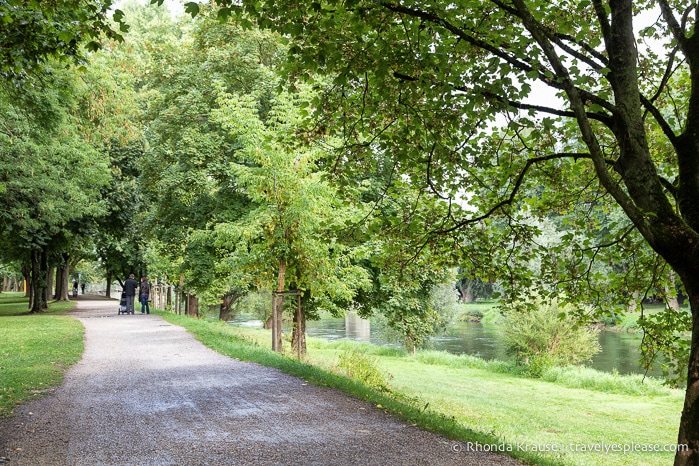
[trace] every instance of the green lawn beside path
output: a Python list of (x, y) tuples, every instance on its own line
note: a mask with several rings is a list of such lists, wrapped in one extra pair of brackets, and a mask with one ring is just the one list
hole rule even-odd
[[(683, 400), (682, 391), (668, 389), (652, 379), (641, 385), (640, 377), (613, 375), (589, 370), (573, 371), (580, 376), (600, 379), (584, 382), (595, 389), (574, 388), (577, 381), (563, 375), (558, 382), (530, 379), (494, 370), (485, 363), (480, 367), (467, 367), (468, 359), (434, 352), (408, 356), (395, 350), (347, 341), (331, 342), (309, 338), (309, 352), (305, 364), (270, 352), (271, 338), (269, 331), (239, 327), (165, 314), (166, 319), (185, 327), (204, 343), (218, 351), (233, 357), (275, 367), (322, 385), (335, 387), (371, 402), (411, 422), (454, 439), (454, 449), (485, 448), (498, 449), (537, 464), (588, 465), (665, 465), (673, 463), (674, 451), (654, 451), (674, 448)], [(359, 351), (367, 354), (389, 381), (391, 392), (382, 393), (360, 386), (339, 375), (338, 358), (347, 351)], [(478, 447), (468, 442), (486, 443)], [(543, 456), (538, 450), (548, 450)]]
[[(657, 396), (612, 394), (593, 390), (574, 389), (548, 382), (499, 374), (477, 369), (430, 366), (408, 358), (380, 357), (378, 361), (381, 367), (392, 375), (391, 384), (397, 391), (430, 403), (430, 408), (456, 418), (474, 430), (493, 433), (517, 449), (556, 450), (555, 456), (572, 465), (658, 465), (671, 463), (674, 455), (667, 453), (637, 452), (612, 452), (612, 448), (629, 448), (672, 445), (675, 441), (683, 399), (679, 393)], [(601, 453), (596, 449), (609, 449)]]
[(51, 303), (49, 312), (38, 314), (28, 314), (28, 299), (23, 297), (23, 293), (14, 293), (2, 292), (0, 296), (0, 417), (10, 416), (17, 404), (45, 394), (51, 387), (61, 384), (65, 370), (80, 359), (84, 348), (83, 341), (84, 330), (82, 324), (74, 318), (57, 315), (73, 308), (75, 302), (59, 303)]

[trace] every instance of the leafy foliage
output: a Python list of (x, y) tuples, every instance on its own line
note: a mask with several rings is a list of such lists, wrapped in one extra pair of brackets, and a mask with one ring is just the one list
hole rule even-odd
[(100, 1), (92, 0), (26, 1), (16, 1), (2, 0), (0, 4), (0, 77), (18, 82), (26, 80), (30, 76), (41, 72), (51, 58), (56, 58), (84, 64), (86, 59), (81, 45), (85, 43), (87, 50), (94, 51), (101, 47), (101, 39), (105, 36), (110, 39), (119, 40), (123, 38), (121, 33), (128, 30), (122, 10), (114, 10), (112, 17), (118, 26), (118, 31), (114, 29), (108, 14), (113, 4), (112, 0)]
[(539, 378), (547, 367), (583, 364), (589, 361), (600, 349), (598, 338), (598, 331), (578, 324), (573, 314), (571, 306), (547, 305), (540, 303), (527, 306), (515, 307), (508, 311), (503, 323), (503, 328), (507, 353), (514, 357), (518, 365), (526, 366), (529, 375)]
[(300, 144), (289, 136), (299, 132), (297, 96), (282, 94), (274, 99), (266, 121), (260, 120), (255, 98), (222, 93), (220, 106), (213, 116), (241, 146), (239, 157), (243, 163), (234, 164), (233, 169), (240, 186), (244, 189), (252, 204), (250, 211), (236, 222), (218, 223), (213, 231), (215, 243), (229, 253), (221, 266), (238, 279), (238, 286), (245, 286), (252, 281), (259, 288), (277, 288), (277, 266), (284, 260), (287, 281), (317, 297), (328, 296), (332, 299), (351, 301), (357, 286), (365, 286), (364, 269), (351, 264), (352, 252), (337, 240), (337, 232), (358, 213), (343, 202), (315, 167), (317, 149)]
[(642, 346), (646, 360), (646, 366), (652, 368), (654, 364), (659, 364), (662, 369), (664, 377), (674, 386), (681, 386), (686, 383), (687, 363), (689, 361), (690, 341), (688, 337), (691, 326), (691, 314), (685, 310), (675, 310), (667, 308), (663, 312), (642, 315), (639, 319), (639, 323), (644, 331)]

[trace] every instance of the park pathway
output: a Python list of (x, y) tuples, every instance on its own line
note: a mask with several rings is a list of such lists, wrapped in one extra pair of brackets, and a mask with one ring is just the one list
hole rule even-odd
[(69, 465), (208, 465), (517, 465), (514, 459), (489, 453), (465, 451), (462, 445), (402, 423), (372, 406), (331, 389), (314, 386), (277, 370), (225, 357), (205, 347), (183, 329), (153, 315), (117, 315), (118, 301), (81, 295), (72, 315), (85, 325), (85, 350), (82, 360), (67, 371), (64, 383), (42, 399), (19, 407), (13, 417), (0, 420), (0, 461), (12, 466)]

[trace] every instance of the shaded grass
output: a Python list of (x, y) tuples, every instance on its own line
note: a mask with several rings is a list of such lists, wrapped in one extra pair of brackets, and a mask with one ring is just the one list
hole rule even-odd
[(50, 312), (39, 314), (28, 314), (28, 300), (19, 293), (1, 293), (0, 298), (0, 417), (10, 416), (17, 404), (42, 396), (51, 388), (61, 383), (66, 369), (80, 359), (83, 351), (83, 326), (78, 320), (56, 314), (72, 309), (75, 303), (52, 303)]
[[(167, 319), (186, 328), (205, 343), (223, 354), (277, 368), (317, 384), (340, 389), (355, 397), (366, 400), (409, 422), (462, 443), (475, 442), (491, 445), (507, 445), (514, 450), (508, 454), (537, 464), (596, 465), (659, 465), (671, 463), (674, 453), (635, 452), (631, 453), (588, 451), (604, 446), (659, 445), (671, 447), (675, 442), (683, 400), (682, 393), (662, 386), (657, 380), (640, 384), (640, 377), (605, 374), (586, 368), (566, 368), (549, 372), (547, 380), (522, 378), (512, 374), (506, 363), (481, 360), (470, 356), (458, 356), (432, 351), (409, 356), (400, 350), (344, 340), (331, 342), (308, 338), (308, 354), (305, 364), (266, 349), (272, 344), (269, 331), (198, 321), (181, 316), (165, 315)], [(378, 368), (385, 374), (390, 386), (388, 391), (373, 390), (360, 383), (338, 375), (338, 359), (347, 352), (360, 352), (370, 355)], [(543, 454), (531, 450), (554, 446), (562, 451)], [(587, 451), (570, 451), (581, 448)]]

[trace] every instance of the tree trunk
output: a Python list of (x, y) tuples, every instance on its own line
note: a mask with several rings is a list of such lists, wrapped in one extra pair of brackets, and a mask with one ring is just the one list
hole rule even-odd
[(31, 313), (39, 313), (48, 308), (46, 297), (46, 280), (48, 268), (46, 254), (44, 250), (32, 250), (30, 255), (31, 257), (31, 289), (30, 291)]
[(687, 451), (678, 451), (675, 458), (675, 466), (694, 466), (699, 465), (699, 277), (695, 277), (691, 286), (687, 280), (683, 280), (689, 299), (693, 318), (691, 347), (688, 365), (687, 384), (684, 405), (681, 417), (677, 444), (681, 447), (687, 445)]
[(56, 299), (60, 301), (69, 301), (68, 291), (68, 287), (70, 271), (70, 255), (66, 253), (61, 255), (62, 263), (59, 268), (60, 272), (60, 278), (57, 274)]
[(60, 301), (62, 296), (62, 284), (64, 273), (64, 264), (62, 263), (56, 267), (55, 286), (53, 297), (53, 300)]
[(231, 310), (231, 305), (234, 300), (233, 295), (227, 294), (222, 295), (222, 301), (220, 305), (219, 320), (226, 322), (230, 320)]
[[(182, 310), (181, 308), (183, 303), (182, 302), (185, 296), (184, 293), (184, 274), (182, 273), (180, 274), (179, 285), (179, 294), (178, 292), (179, 301), (178, 305), (177, 314), (181, 314)], [(185, 303), (185, 316), (186, 314), (186, 308), (187, 304), (185, 300), (184, 305)]]
[(233, 306), (238, 299), (242, 297), (243, 293), (237, 291), (233, 291), (223, 295), (219, 315), (219, 320), (226, 321), (230, 320)]
[(106, 272), (106, 284), (105, 295), (108, 299), (109, 298), (111, 297), (111, 285), (113, 277), (112, 271), (108, 270)]
[(669, 272), (669, 285), (666, 285), (665, 293), (666, 305), (668, 308), (676, 311), (680, 311), (680, 308), (677, 290), (675, 278), (675, 273), (672, 269)]
[(66, 258), (66, 262), (63, 267), (60, 288), (61, 293), (58, 299), (61, 301), (70, 301), (69, 294), (69, 284), (70, 274), (68, 264)]
[[(272, 329), (272, 347), (273, 351), (282, 352), (282, 325), (283, 303), (283, 295), (273, 295)], [(285, 281), (286, 263), (286, 259), (281, 259), (280, 262), (278, 272), (278, 281), (277, 292), (280, 293), (284, 291)]]
[(47, 303), (53, 298), (52, 290), (54, 285), (55, 269), (52, 267), (47, 267), (46, 278), (46, 282), (45, 299)]
[(186, 315), (197, 318), (199, 317), (198, 304), (198, 298), (194, 294), (188, 293), (187, 294)]
[(460, 298), (461, 298), (461, 302), (466, 303), (470, 303), (474, 302), (474, 299), (473, 294), (470, 287), (466, 288), (468, 289), (462, 290), (461, 289), (462, 292)]

